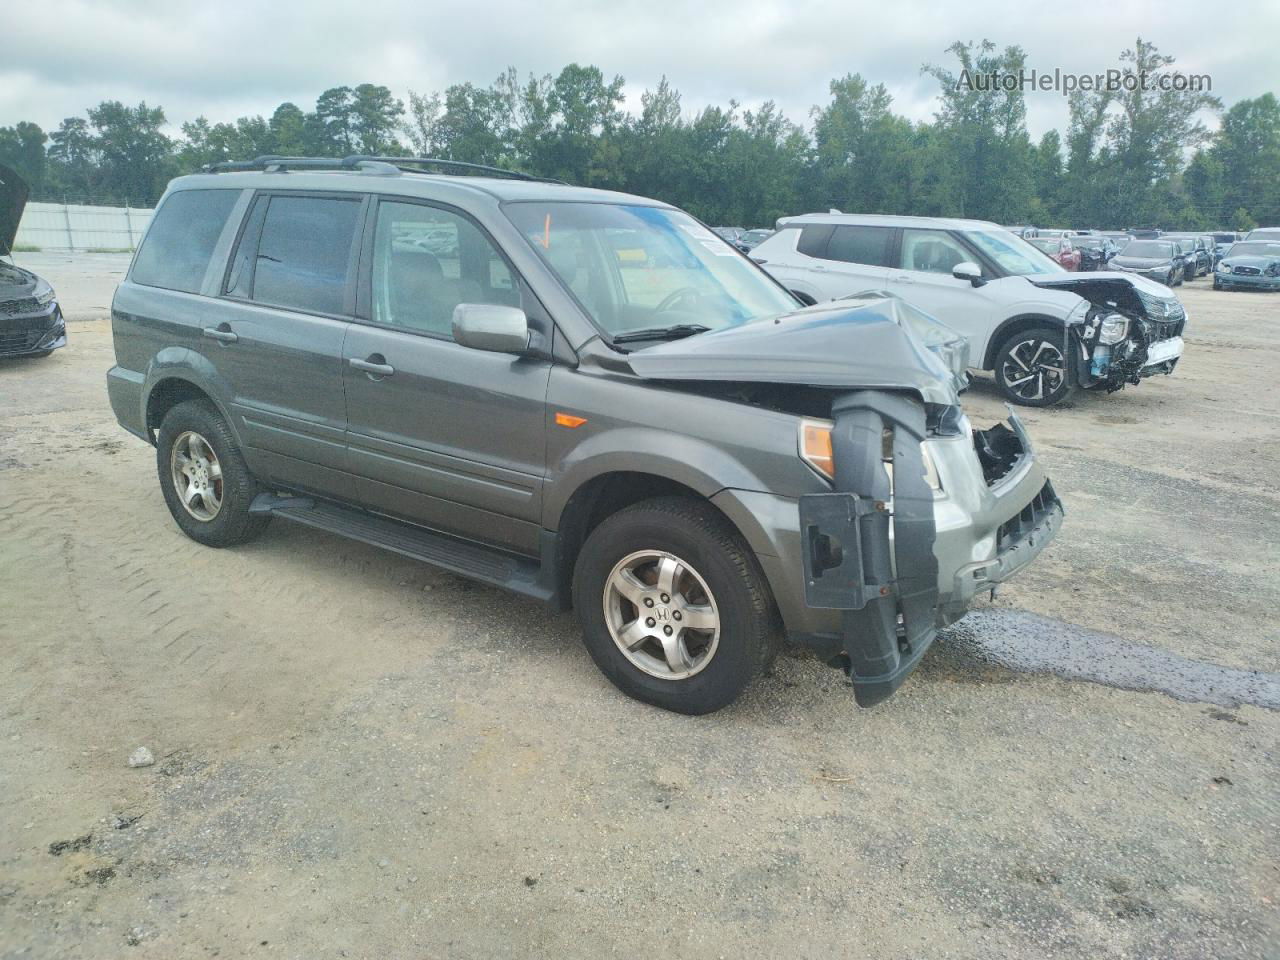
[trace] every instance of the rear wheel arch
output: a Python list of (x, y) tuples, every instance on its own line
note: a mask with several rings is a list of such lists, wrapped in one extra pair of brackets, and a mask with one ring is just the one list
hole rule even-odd
[(167, 376), (155, 383), (148, 392), (146, 403), (146, 427), (150, 430), (157, 430), (169, 410), (181, 403), (192, 400), (206, 400), (218, 406), (209, 393), (186, 378), (175, 376)]

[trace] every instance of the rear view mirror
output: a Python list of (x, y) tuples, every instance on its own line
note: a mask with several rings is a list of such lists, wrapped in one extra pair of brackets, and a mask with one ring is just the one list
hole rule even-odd
[(523, 355), (530, 346), (530, 330), (526, 314), (519, 308), (501, 305), (461, 303), (454, 308), (452, 323), (453, 339), (460, 344), (477, 350)]
[(975, 263), (966, 261), (956, 264), (952, 270), (952, 276), (957, 279), (969, 281), (975, 288), (988, 282), (983, 278), (981, 268)]

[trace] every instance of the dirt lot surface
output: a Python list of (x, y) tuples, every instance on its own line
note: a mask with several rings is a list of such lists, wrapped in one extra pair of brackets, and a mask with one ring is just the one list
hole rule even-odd
[[(623, 698), (595, 671), (572, 619), (382, 552), (278, 522), (254, 545), (226, 552), (202, 548), (179, 534), (159, 495), (152, 449), (115, 426), (102, 380), (112, 356), (107, 303), (125, 263), (116, 256), (24, 256), (56, 285), (70, 319), (70, 346), (47, 359), (0, 364), (0, 879), (0, 958), (197, 957), (865, 957), (1280, 958), (1279, 628), (1280, 577), (1280, 296), (1212, 292), (1204, 279), (1179, 290), (1192, 316), (1186, 359), (1175, 376), (1024, 416), (1070, 513), (1060, 538), (1031, 570), (941, 640), (900, 694), (873, 711), (858, 710), (841, 675), (792, 650), (734, 707), (702, 720), (670, 715)], [(979, 382), (965, 402), (980, 426), (1004, 414), (992, 387)], [(155, 764), (131, 769), (126, 760), (141, 745), (153, 751)]]

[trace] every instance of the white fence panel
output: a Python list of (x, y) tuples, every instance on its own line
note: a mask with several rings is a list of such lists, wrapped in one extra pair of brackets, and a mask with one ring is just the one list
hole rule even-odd
[(153, 210), (146, 208), (110, 207), (32, 202), (27, 204), (16, 235), (15, 245), (38, 248), (42, 250), (119, 251), (135, 249), (149, 223)]

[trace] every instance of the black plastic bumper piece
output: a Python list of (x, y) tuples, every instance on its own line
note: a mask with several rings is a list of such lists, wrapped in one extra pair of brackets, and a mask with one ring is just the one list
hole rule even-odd
[[(922, 444), (927, 431), (924, 406), (909, 397), (877, 391), (860, 391), (840, 397), (833, 406), (834, 429), (832, 439), (837, 492), (800, 498), (806, 598), (810, 606), (841, 610), (846, 669), (852, 681), (856, 702), (866, 708), (889, 698), (913, 670), (934, 639), (938, 598), (933, 493), (925, 478)], [(884, 431), (892, 431), (893, 484), (884, 466)]]

